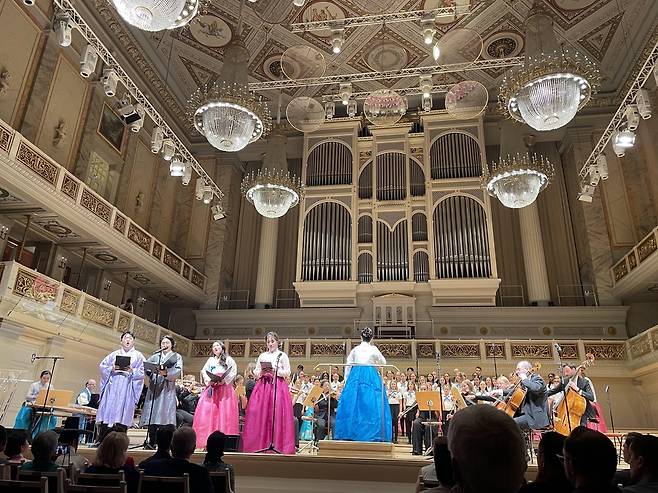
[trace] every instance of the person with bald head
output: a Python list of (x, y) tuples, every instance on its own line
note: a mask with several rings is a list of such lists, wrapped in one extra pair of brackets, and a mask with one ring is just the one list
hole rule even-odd
[[(547, 402), (546, 385), (543, 379), (539, 374), (534, 372), (531, 363), (527, 361), (520, 361), (517, 365), (515, 373), (519, 380), (519, 386), (526, 391), (526, 395), (522, 405), (514, 419), (522, 430), (528, 430), (541, 429), (548, 426), (550, 422), (549, 418)], [(510, 397), (515, 387), (510, 387), (502, 392), (503, 396)]]

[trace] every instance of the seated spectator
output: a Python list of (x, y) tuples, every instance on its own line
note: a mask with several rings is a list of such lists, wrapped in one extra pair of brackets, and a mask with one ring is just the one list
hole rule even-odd
[(448, 431), (448, 444), (452, 459), (454, 479), (461, 493), (516, 493), (523, 483), (526, 468), (524, 439), (518, 426), (508, 415), (492, 406), (479, 405), (466, 408), (455, 413)]
[(156, 460), (165, 459), (171, 459), (170, 451), (170, 447), (174, 431), (173, 427), (167, 426), (162, 426), (157, 429), (156, 435), (157, 449), (153, 455), (139, 463), (139, 469), (144, 469), (146, 464)]
[(235, 478), (233, 466), (222, 461), (222, 458), (224, 454), (224, 450), (226, 441), (226, 435), (219, 431), (214, 431), (208, 438), (206, 448), (207, 453), (204, 460), (203, 465), (208, 471), (225, 471), (229, 474), (231, 490), (235, 492)]
[(574, 488), (572, 493), (612, 493), (621, 491), (613, 483), (617, 462), (617, 454), (614, 445), (610, 439), (600, 432), (581, 426), (574, 428), (571, 434), (565, 441), (563, 451), (564, 466), (566, 475)]
[(94, 460), (91, 466), (87, 467), (86, 472), (97, 474), (114, 474), (120, 471), (124, 471), (127, 488), (128, 493), (136, 493), (139, 485), (139, 473), (132, 464), (128, 465), (128, 461), (127, 452), (129, 444), (129, 438), (125, 433), (115, 432), (109, 432), (99, 446)]
[(633, 439), (629, 448), (629, 454), (630, 474), (633, 485), (623, 488), (623, 493), (653, 493), (658, 492), (658, 437), (650, 435), (642, 435)]
[(145, 475), (176, 477), (181, 476), (185, 473), (189, 473), (190, 491), (196, 493), (213, 493), (213, 489), (208, 470), (197, 464), (188, 461), (194, 452), (196, 445), (196, 434), (193, 428), (184, 426), (178, 429), (174, 432), (171, 444), (171, 459), (162, 459), (150, 462), (144, 466), (144, 471)]
[(8, 435), (4, 453), (7, 458), (6, 464), (21, 464), (25, 462), (24, 454), (26, 453), (29, 448), (29, 444), (27, 438), (27, 431), (20, 429), (13, 429)]
[[(634, 483), (631, 478), (630, 471), (629, 467), (628, 469), (621, 469), (616, 472), (614, 480), (614, 484), (621, 486), (629, 486)], [(622, 452), (622, 456), (625, 463), (630, 464), (630, 454), (629, 449), (630, 445), (635, 438), (642, 436), (642, 433), (633, 432), (629, 432), (626, 436), (624, 442)]]
[(52, 472), (57, 470), (59, 466), (54, 461), (57, 455), (57, 451), (58, 437), (56, 432), (50, 430), (39, 433), (34, 439), (31, 448), (33, 460), (25, 463), (21, 466), (21, 470), (47, 472)]
[(519, 491), (519, 493), (570, 493), (572, 489), (571, 485), (566, 477), (563, 465), (561, 459), (565, 438), (563, 435), (555, 432), (549, 432), (543, 434), (538, 446), (536, 457), (537, 459), (538, 472), (534, 482), (524, 485)]
[(433, 443), (433, 454), (434, 460), (432, 464), (421, 467), (421, 473), (418, 480), (416, 491), (420, 491), (420, 480), (434, 482), (438, 482), (439, 486), (429, 489), (422, 490), (423, 492), (432, 493), (446, 493), (450, 492), (455, 483), (453, 473), (451, 455), (448, 446), (446, 437), (442, 436), (437, 436)]
[(80, 471), (84, 472), (89, 465), (89, 461), (83, 456), (78, 453), (79, 437), (82, 430), (70, 429), (64, 429), (60, 432), (59, 439), (59, 444), (63, 446), (66, 449), (59, 455), (58, 455), (55, 461), (57, 465), (65, 467), (72, 463)]

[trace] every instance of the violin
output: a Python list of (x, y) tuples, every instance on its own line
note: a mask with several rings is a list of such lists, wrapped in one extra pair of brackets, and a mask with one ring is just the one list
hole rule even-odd
[[(521, 407), (528, 391), (521, 385), (521, 381), (516, 371), (511, 376), (516, 382), (507, 400), (496, 403), (496, 408), (506, 413), (512, 418)], [(542, 368), (540, 363), (535, 363), (533, 367), (529, 371), (530, 374), (538, 371)]]

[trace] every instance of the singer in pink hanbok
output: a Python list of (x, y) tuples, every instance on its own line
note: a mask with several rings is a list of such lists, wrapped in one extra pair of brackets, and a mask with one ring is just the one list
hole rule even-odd
[[(197, 438), (197, 448), (205, 448), (208, 436), (218, 430), (226, 435), (239, 435), (238, 405), (237, 396), (232, 384), (237, 374), (237, 366), (235, 362), (226, 352), (224, 344), (219, 341), (214, 341), (212, 348), (213, 356), (209, 357), (201, 372), (201, 377), (206, 386), (199, 399), (194, 416), (193, 425)], [(213, 381), (208, 373), (223, 377), (220, 381)]]
[(286, 379), (291, 373), (289, 358), (286, 354), (278, 349), (279, 341), (278, 335), (273, 332), (269, 332), (266, 337), (267, 351), (261, 354), (258, 358), (254, 372), (257, 381), (248, 403), (242, 438), (242, 451), (247, 452), (277, 452), (285, 454), (295, 454), (295, 418), (293, 412), (292, 399)]

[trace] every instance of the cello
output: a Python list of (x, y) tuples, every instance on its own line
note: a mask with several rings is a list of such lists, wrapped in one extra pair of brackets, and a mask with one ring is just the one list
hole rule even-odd
[[(526, 396), (527, 390), (521, 386), (521, 380), (519, 379), (515, 385), (508, 398), (505, 402), (499, 402), (496, 404), (496, 408), (506, 413), (512, 418), (521, 407)], [(535, 372), (539, 371), (541, 367), (541, 363), (535, 363), (529, 372)]]
[[(570, 387), (567, 387), (563, 398), (558, 405), (554, 417), (554, 427), (555, 431), (567, 437), (573, 428), (579, 426), (583, 415), (585, 414), (587, 403), (586, 398), (580, 395)], [(592, 365), (594, 361), (594, 356), (590, 353), (586, 353), (586, 359), (576, 369), (576, 378), (582, 368), (586, 368)]]

